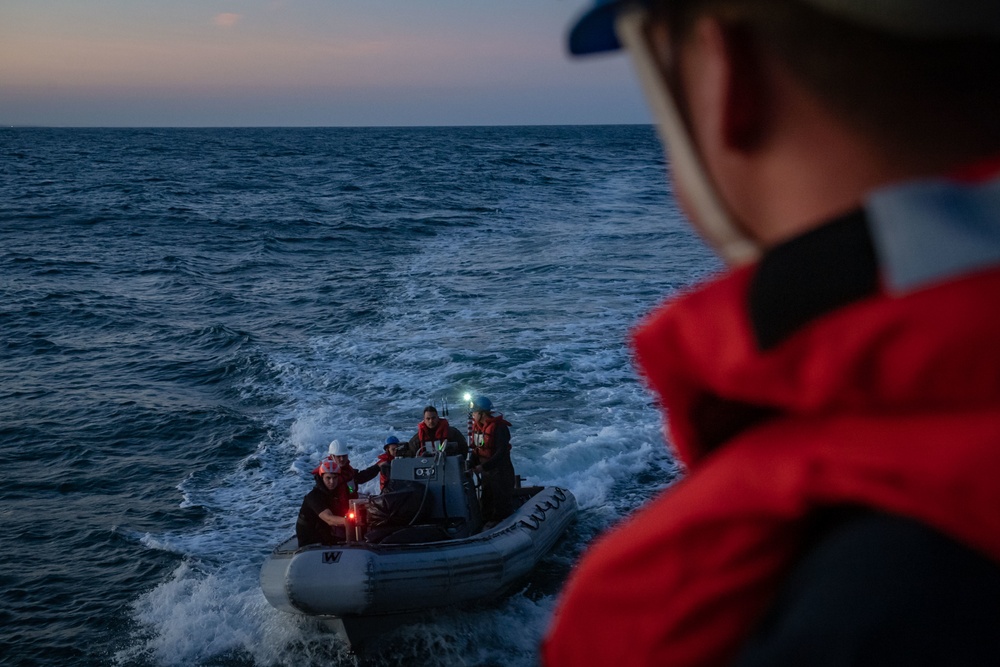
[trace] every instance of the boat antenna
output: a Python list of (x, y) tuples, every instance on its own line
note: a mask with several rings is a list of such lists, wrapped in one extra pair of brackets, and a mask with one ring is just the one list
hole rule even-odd
[(468, 406), (467, 423), (467, 432), (468, 442), (471, 448), (473, 440), (473, 426), (471, 394), (469, 393), (464, 393), (463, 399)]

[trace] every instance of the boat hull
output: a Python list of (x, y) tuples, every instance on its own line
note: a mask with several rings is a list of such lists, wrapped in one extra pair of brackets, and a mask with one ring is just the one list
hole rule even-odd
[(465, 604), (498, 596), (528, 575), (537, 563), (553, 546), (575, 517), (578, 504), (570, 491), (556, 487), (544, 487), (507, 519), (491, 529), (470, 537), (419, 544), (370, 545), (363, 543), (328, 546), (313, 545), (298, 550), (294, 537), (275, 549), (265, 562), (261, 571), (261, 586), (266, 598), (275, 607), (283, 611), (314, 616), (352, 617), (406, 614), (433, 608)]

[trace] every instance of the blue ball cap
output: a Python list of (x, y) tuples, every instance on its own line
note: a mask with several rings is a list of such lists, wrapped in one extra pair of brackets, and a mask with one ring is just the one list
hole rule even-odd
[[(880, 31), (920, 38), (956, 38), (974, 36), (997, 38), (1000, 34), (1000, 2), (992, 0), (800, 0), (805, 4), (836, 17)], [(612, 51), (622, 48), (615, 31), (615, 22), (618, 12), (630, 5), (648, 6), (651, 0), (594, 0), (593, 5), (576, 22), (569, 33), (568, 44), (570, 53), (576, 55)]]
[(572, 27), (568, 37), (568, 46), (571, 54), (580, 55), (618, 50), (622, 47), (615, 32), (615, 22), (616, 16), (623, 6), (636, 2), (636, 0), (596, 0), (594, 6), (583, 14)]

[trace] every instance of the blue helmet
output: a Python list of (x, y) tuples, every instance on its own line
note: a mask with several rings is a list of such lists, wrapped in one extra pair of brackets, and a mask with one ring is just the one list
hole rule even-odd
[(388, 436), (385, 440), (385, 446), (396, 444), (399, 444), (399, 439), (395, 436)]
[(472, 411), (486, 411), (488, 412), (492, 410), (492, 403), (489, 398), (480, 395), (473, 398), (471, 404)]

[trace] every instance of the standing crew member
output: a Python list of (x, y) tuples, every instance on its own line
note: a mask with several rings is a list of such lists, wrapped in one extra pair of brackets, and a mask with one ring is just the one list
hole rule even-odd
[(488, 528), (509, 516), (513, 511), (513, 493), (515, 482), (515, 474), (510, 455), (511, 450), (509, 424), (502, 415), (492, 416), (492, 402), (486, 397), (480, 396), (473, 399), (471, 406), (472, 414), (472, 453), (470, 462), (474, 473), (481, 474), (481, 492), (482, 518)]
[(993, 0), (602, 0), (578, 22), (570, 36), (570, 50), (581, 53), (628, 47), (668, 152), (675, 193), (693, 225), (730, 266), (728, 271), (687, 292), (653, 314), (633, 335), (634, 356), (668, 416), (670, 439), (689, 474), (586, 551), (563, 592), (542, 652), (547, 667), (596, 664), (751, 667), (1000, 664), (1000, 251), (1000, 2)]

